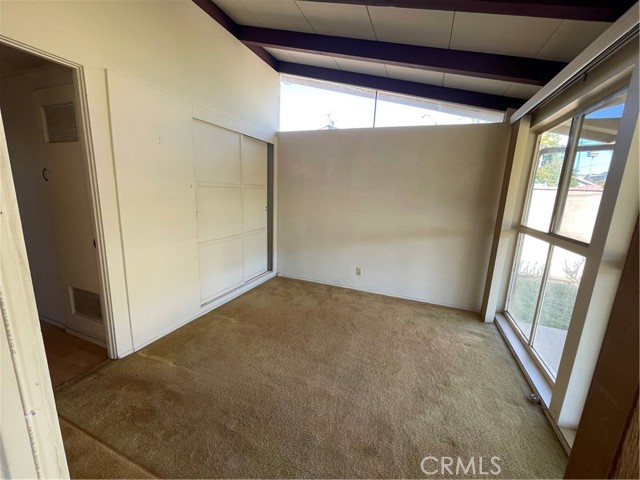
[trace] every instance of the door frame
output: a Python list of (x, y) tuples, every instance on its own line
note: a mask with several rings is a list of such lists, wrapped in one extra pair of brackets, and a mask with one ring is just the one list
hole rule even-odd
[(97, 177), (96, 163), (93, 146), (87, 99), (86, 85), (83, 66), (0, 35), (0, 43), (31, 55), (39, 57), (70, 69), (72, 73), (74, 96), (79, 116), (78, 123), (80, 133), (79, 138), (83, 155), (83, 163), (89, 199), (92, 227), (94, 232), (96, 243), (97, 265), (100, 290), (100, 299), (103, 316), (103, 322), (105, 330), (105, 341), (108, 357), (114, 359), (118, 358), (116, 339), (106, 254), (103, 222), (101, 214), (100, 201)]

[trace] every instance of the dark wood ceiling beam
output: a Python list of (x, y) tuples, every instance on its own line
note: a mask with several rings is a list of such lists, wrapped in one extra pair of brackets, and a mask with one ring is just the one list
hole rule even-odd
[[(191, 0), (197, 5), (213, 19), (235, 37), (237, 38), (240, 26), (231, 19), (226, 13), (210, 0)], [(254, 45), (249, 47), (254, 53), (272, 68), (277, 71), (278, 64), (279, 62), (261, 46)]]
[(517, 109), (524, 104), (525, 100), (514, 98), (430, 85), (388, 78), (311, 66), (280, 61), (279, 68), (280, 73), (357, 86), (396, 93), (432, 99), (488, 109), (503, 111), (509, 108)]
[(239, 26), (237, 38), (247, 45), (251, 46), (268, 47), (348, 58), (384, 64), (388, 64), (484, 78), (536, 85), (544, 85), (564, 67), (565, 63), (510, 56), (436, 48), (314, 34), (246, 26)]
[(278, 71), (280, 61), (274, 57), (264, 48), (260, 46), (250, 45), (246, 45), (251, 51), (271, 67), (273, 70)]
[(635, 0), (567, 0), (561, 1), (549, 0), (393, 0), (306, 0), (323, 3), (332, 3), (384, 7), (390, 7), (467, 12), (563, 19), (595, 21), (613, 22), (634, 5)]
[[(353, 85), (386, 91), (484, 108), (503, 111), (509, 108), (519, 108), (525, 101), (520, 99), (423, 84), (374, 76), (278, 61), (263, 48), (269, 44), (262, 44), (248, 38), (258, 33), (281, 32), (285, 36), (296, 33), (264, 29), (255, 29), (238, 25), (210, 0), (193, 0), (201, 9), (233, 35), (241, 40), (257, 55), (278, 72), (288, 74)], [(374, 59), (358, 54), (354, 58), (388, 63), (415, 66), (410, 57), (403, 57), (400, 63), (390, 60)], [(470, 55), (475, 58), (465, 58), (471, 63), (484, 61), (486, 54), (474, 54), (470, 52), (457, 52)], [(279, 43), (271, 46), (280, 48), (318, 53), (315, 49), (286, 46)], [(431, 50), (426, 47), (415, 47), (422, 50), (418, 54), (425, 55)], [(514, 57), (505, 57), (508, 61), (530, 60)], [(311, 35), (316, 40), (322, 41), (325, 36)], [(375, 52), (377, 45), (368, 45), (367, 48)], [(350, 55), (331, 53), (336, 56), (352, 57)], [(340, 41), (341, 37), (327, 37)], [(403, 55), (411, 55), (411, 51), (405, 51)], [(359, 46), (351, 44), (348, 48), (356, 48)], [(487, 74), (482, 74), (487, 78), (495, 78)], [(563, 64), (556, 64), (556, 68), (561, 68)], [(455, 72), (463, 73), (458, 67)], [(383, 46), (392, 44), (378, 44)], [(504, 57), (489, 55), (490, 57)], [(499, 78), (503, 79), (504, 73)], [(406, 46), (411, 50), (412, 46)], [(531, 81), (523, 83), (535, 83)], [(367, 42), (373, 44), (377, 42)], [(557, 62), (547, 62), (552, 64)]]
[(197, 5), (213, 19), (234, 36), (237, 36), (239, 26), (226, 13), (210, 0), (191, 0)]

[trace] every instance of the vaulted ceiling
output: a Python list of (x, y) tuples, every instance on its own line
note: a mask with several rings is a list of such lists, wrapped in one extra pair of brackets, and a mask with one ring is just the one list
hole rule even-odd
[(549, 0), (192, 0), (278, 72), (498, 110), (519, 107), (635, 3), (634, 1), (578, 0), (553, 1)]

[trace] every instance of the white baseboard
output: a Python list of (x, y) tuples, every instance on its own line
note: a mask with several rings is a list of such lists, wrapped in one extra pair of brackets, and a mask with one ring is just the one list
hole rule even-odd
[(92, 337), (81, 332), (79, 332), (70, 328), (65, 328), (65, 332), (71, 335), (73, 335), (100, 346), (106, 348), (106, 342), (102, 340)]
[(67, 333), (74, 336), (78, 337), (95, 344), (100, 346), (106, 348), (106, 344), (105, 341), (98, 339), (80, 332), (68, 327), (63, 323), (45, 316), (40, 315), (39, 317), (40, 321), (54, 326), (63, 330)]
[(451, 308), (476, 313), (480, 313), (480, 310), (464, 306), (443, 303), (422, 298), (393, 294), (386, 292), (376, 290), (359, 288), (349, 285), (318, 280), (316, 279), (302, 277), (289, 275), (288, 274), (278, 273), (277, 276), (287, 278), (315, 283), (332, 286), (358, 291), (380, 295), (395, 298), (414, 301), (422, 303)]
[(49, 317), (43, 316), (44, 315), (39, 315), (39, 317), (40, 321), (54, 326), (60, 328), (64, 330), (66, 330), (66, 328), (65, 324)]

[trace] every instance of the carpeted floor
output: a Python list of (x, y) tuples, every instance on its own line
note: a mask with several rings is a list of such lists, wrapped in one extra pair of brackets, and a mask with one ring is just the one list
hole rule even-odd
[[(90, 373), (57, 389), (56, 396), (72, 477), (255, 478), (426, 478), (420, 467), (423, 457), (461, 457), (463, 465), (476, 464), (475, 474), (458, 471), (460, 477), (493, 477), (477, 470), (482, 456), (484, 472), (494, 469), (490, 459), (497, 456), (502, 478), (562, 478), (566, 456), (541, 410), (524, 398), (530, 390), (493, 325), (483, 324), (474, 313), (277, 277), (123, 360), (107, 362)], [(425, 465), (431, 472), (440, 466), (431, 459)]]
[(118, 479), (122, 478), (131, 479), (137, 479), (156, 478), (156, 476), (128, 458), (122, 453), (115, 451), (101, 441), (60, 417), (60, 424), (66, 451), (71, 477), (75, 479), (87, 478)]

